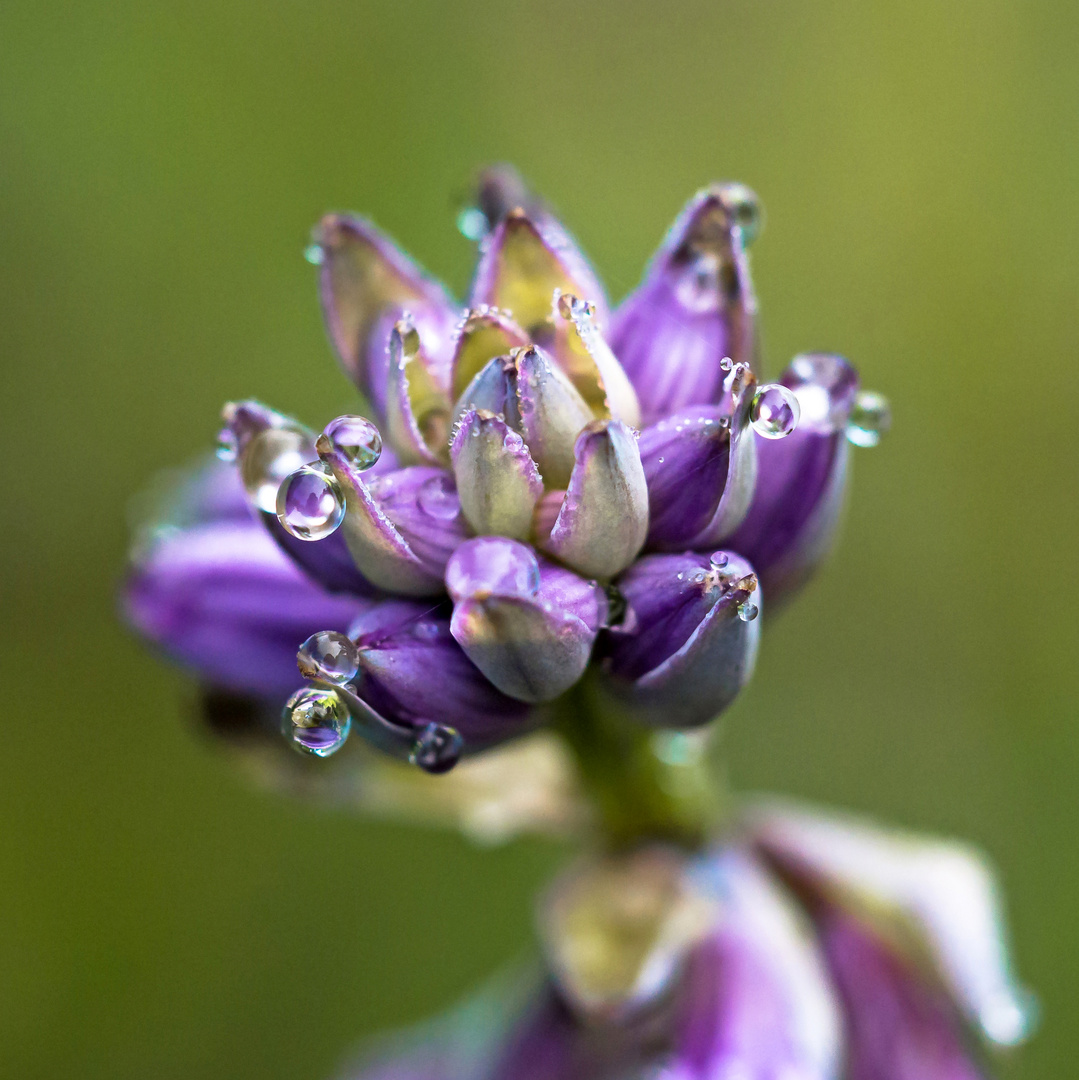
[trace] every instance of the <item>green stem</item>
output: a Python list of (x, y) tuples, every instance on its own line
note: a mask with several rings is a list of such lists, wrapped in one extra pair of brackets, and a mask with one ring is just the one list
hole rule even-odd
[(605, 843), (613, 848), (623, 849), (649, 841), (666, 841), (695, 851), (705, 844), (720, 822), (725, 807), (720, 784), (697, 737), (673, 731), (656, 731), (630, 718), (588, 677), (560, 702), (555, 724), (574, 756), (586, 792), (595, 809)]

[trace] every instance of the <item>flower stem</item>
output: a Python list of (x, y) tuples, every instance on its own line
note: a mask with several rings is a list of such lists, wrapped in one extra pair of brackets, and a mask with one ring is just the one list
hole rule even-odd
[(710, 765), (703, 733), (656, 730), (623, 715), (618, 705), (587, 677), (559, 702), (555, 725), (575, 758), (583, 786), (595, 810), (605, 844), (619, 850), (650, 841), (665, 841), (693, 850), (702, 847), (720, 824), (727, 803), (721, 782)]

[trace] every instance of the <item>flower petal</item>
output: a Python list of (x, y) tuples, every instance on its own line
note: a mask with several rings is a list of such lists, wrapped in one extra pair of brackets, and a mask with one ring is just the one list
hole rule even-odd
[(487, 308), (468, 312), (458, 327), (451, 365), (450, 391), (453, 401), (458, 400), (478, 373), (495, 357), (507, 355), (514, 349), (529, 346), (528, 336), (506, 315), (494, 309)]
[(277, 547), (259, 522), (248, 521), (225, 520), (162, 533), (136, 560), (125, 589), (125, 609), (129, 620), (141, 633), (179, 661), (193, 668), (205, 679), (230, 690), (283, 699), (297, 687), (296, 648), (309, 635), (325, 628), (343, 631), (364, 608), (364, 600), (330, 595), (314, 583)]
[(818, 911), (818, 930), (836, 988), (843, 1003), (847, 1033), (847, 1074), (851, 1080), (983, 1080), (984, 1075), (968, 1055), (958, 1019), (945, 996), (906, 966), (900, 956), (865, 924), (832, 907)]
[(332, 214), (324, 217), (313, 233), (320, 260), (320, 288), (323, 310), (329, 335), (344, 368), (381, 416), (385, 407), (386, 376), (388, 368), (386, 346), (391, 326), (406, 311), (411, 313), (427, 354), (441, 359), (444, 370), (456, 309), (446, 290), (417, 267), (388, 238), (367, 221), (355, 217)]
[(607, 320), (606, 299), (586, 260), (569, 236), (552, 216), (544, 214), (534, 220), (521, 208), (515, 208), (502, 219), (484, 240), (471, 294), (470, 307), (485, 305), (506, 311), (534, 342), (546, 344), (554, 329), (553, 303), (556, 291), (575, 295), (596, 305), (599, 325), (605, 327)]
[(541, 540), (543, 549), (584, 576), (610, 578), (630, 564), (643, 546), (648, 527), (648, 496), (645, 476), (633, 431), (620, 421), (593, 421), (577, 438), (574, 450), (575, 463), (566, 494), (549, 536)]
[(632, 383), (612, 351), (595, 321), (595, 305), (567, 293), (561, 293), (554, 298), (556, 315), (549, 347), (558, 365), (581, 394), (597, 418), (615, 417), (634, 427), (640, 423), (640, 406)]
[(1028, 995), (1015, 981), (1007, 955), (1001, 903), (992, 872), (982, 855), (967, 846), (920, 838), (878, 828), (866, 822), (777, 802), (765, 802), (750, 812), (747, 818), (749, 833), (758, 850), (802, 890), (853, 912), (868, 915), (906, 948), (908, 956), (932, 970), (966, 1016), (992, 1041), (1005, 1046), (1017, 1043), (1028, 1033), (1031, 1020)]
[(652, 262), (641, 285), (622, 304), (614, 315), (610, 343), (638, 393), (644, 422), (651, 423), (668, 414), (694, 404), (716, 404), (721, 398), (724, 373), (720, 362), (725, 358), (752, 364), (755, 353), (756, 306), (740, 224), (726, 185), (717, 185), (698, 193), (679, 216)]
[(357, 693), (372, 707), (391, 720), (420, 726), (431, 721), (451, 726), (463, 735), (467, 752), (477, 750), (519, 734), (534, 722), (529, 707), (499, 692), (468, 659), (450, 633), (449, 610), (417, 601), (389, 600), (368, 609), (351, 625), (350, 634), (359, 647), (362, 680)]
[(388, 376), (386, 395), (386, 436), (402, 465), (437, 464), (448, 460), (450, 402), (446, 393), (433, 376), (413, 321), (408, 318), (397, 322), (390, 334)]
[(706, 1077), (796, 1077), (800, 1080), (833, 1080), (839, 1070), (841, 1054), (839, 1014), (820, 955), (793, 905), (751, 859), (734, 850), (722, 853), (702, 874), (712, 877), (723, 909), (710, 939), (691, 956), (681, 995), (670, 1080), (695, 1080)]
[(605, 684), (641, 722), (667, 727), (691, 727), (707, 723), (730, 705), (753, 672), (759, 640), (759, 591), (750, 565), (736, 555), (718, 552), (711, 558), (690, 553), (683, 555), (647, 555), (637, 561), (616, 583), (627, 604), (627, 617), (604, 637), (602, 669)]
[(487, 411), (467, 410), (458, 425), (451, 449), (451, 454), (462, 511), (477, 535), (499, 535), (527, 541), (531, 533), (533, 509), (543, 490), (542, 478), (520, 436), (509, 428), (504, 420)]
[(795, 430), (781, 441), (755, 437), (758, 466), (757, 483), (746, 516), (726, 542), (753, 562), (773, 603), (785, 599), (806, 582), (830, 551), (844, 502), (849, 447), (844, 430), (858, 384), (856, 372), (843, 358), (829, 354), (809, 354), (795, 358), (779, 380), (796, 393), (802, 414)]
[(727, 485), (730, 461), (730, 437), (729, 418), (716, 406), (700, 406), (678, 412), (641, 432), (638, 446), (648, 487), (649, 515), (648, 544), (654, 547), (686, 547), (714, 518)]
[(506, 538), (480, 538), (461, 544), (447, 565), (446, 582), (455, 605), (450, 631), (474, 664), (503, 692), (524, 702), (551, 701), (575, 683), (587, 667), (593, 642), (606, 615), (606, 598), (600, 588), (545, 560), (539, 560), (528, 546)]

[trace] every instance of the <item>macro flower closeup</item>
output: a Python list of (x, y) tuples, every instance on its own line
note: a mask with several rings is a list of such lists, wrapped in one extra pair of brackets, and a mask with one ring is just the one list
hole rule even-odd
[(551, 211), (506, 166), (486, 170), (459, 225), (480, 247), (467, 305), (459, 304), (367, 220), (333, 213), (316, 226), (311, 247), (329, 339), (356, 392), (321, 430), (253, 399), (226, 404), (216, 455), (192, 467), (158, 501), (137, 541), (124, 598), (132, 625), (200, 678), (205, 719), (262, 782), (368, 810), (453, 826), (488, 844), (526, 831), (573, 839), (584, 849), (536, 905), (541, 965), (494, 1009), (478, 1002), (348, 1072), (376, 1080), (978, 1080), (984, 1049), (1016, 1045), (1031, 1028), (1034, 1007), (1011, 973), (993, 875), (977, 853), (773, 800), (724, 798), (710, 759), (715, 723), (752, 677), (766, 613), (781, 611), (830, 552), (843, 506), (851, 446), (875, 446), (890, 422), (886, 400), (861, 388), (855, 368), (840, 355), (807, 351), (766, 382), (748, 250), (763, 227), (758, 198), (740, 183), (715, 184), (695, 195), (677, 218), (637, 287), (614, 308), (588, 263)]
[(126, 594), (128, 617), (145, 636), (196, 673), (211, 692), (232, 694), (269, 713), (286, 706), (286, 728), (297, 747), (321, 757), (335, 753), (351, 732), (432, 772), (553, 720), (581, 690), (614, 704), (629, 725), (687, 729), (707, 724), (732, 702), (752, 675), (765, 605), (780, 607), (827, 555), (842, 505), (850, 443), (873, 445), (888, 422), (884, 399), (860, 391), (855, 369), (839, 355), (798, 355), (773, 383), (760, 373), (758, 315), (747, 250), (762, 228), (757, 196), (739, 183), (716, 184), (695, 196), (677, 218), (638, 287), (614, 309), (574, 240), (512, 170), (501, 166), (483, 173), (465, 226), (479, 238), (479, 259), (465, 307), (365, 219), (333, 213), (316, 226), (311, 247), (329, 339), (357, 393), (321, 431), (252, 399), (226, 405), (216, 461), (196, 467), (140, 537)]

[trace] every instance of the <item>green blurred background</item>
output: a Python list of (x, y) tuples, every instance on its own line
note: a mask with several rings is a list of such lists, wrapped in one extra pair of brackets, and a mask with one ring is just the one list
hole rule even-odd
[(539, 841), (487, 852), (447, 835), (326, 814), (252, 791), (187, 728), (185, 679), (153, 658), (116, 621), (114, 594), (127, 543), (126, 504), (155, 472), (208, 446), (224, 399), (253, 395), (320, 424), (353, 401), (323, 339), (311, 268), (300, 258), (308, 227), (328, 207), (368, 211), (432, 270), (463, 289), (472, 256), (452, 217), (477, 164), (512, 159), (561, 210), (617, 297), (627, 291), (683, 200), (711, 178), (740, 178), (761, 192), (769, 222), (753, 253), (772, 371), (803, 348), (843, 350), (894, 403), (895, 429), (880, 449), (858, 453), (848, 523), (835, 560), (796, 606), (768, 626), (758, 675), (726, 725), (731, 771), (739, 787), (783, 790), (980, 842), (997, 862), (1008, 894), (1020, 969), (1043, 999), (1044, 1029), (1005, 1071), (1016, 1078), (1067, 1076), (1079, 1052), (1076, 662), (1076, 417), (1079, 412), (1079, 7), (1073, 1), (801, 0), (785, 3), (471, 3), (85, 0), (71, 4), (8, 0), (0, 6), (0, 345), (5, 523), (0, 539), (7, 733), (0, 756), (0, 1076), (19, 1078), (324, 1078), (362, 1034), (427, 1015), (529, 946), (531, 894), (561, 856)]

